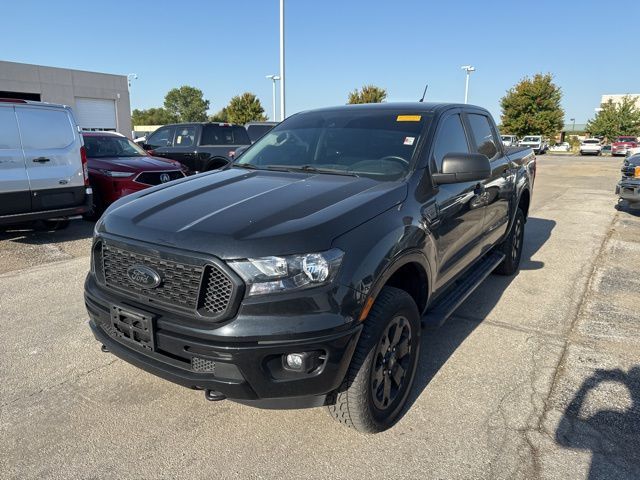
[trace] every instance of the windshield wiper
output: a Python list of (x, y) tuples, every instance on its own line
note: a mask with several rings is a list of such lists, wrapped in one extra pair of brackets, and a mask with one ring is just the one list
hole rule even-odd
[(283, 165), (269, 165), (267, 168), (271, 170), (284, 171), (299, 171), (309, 173), (329, 174), (338, 175), (342, 175), (358, 177), (360, 176), (356, 173), (351, 171), (339, 169), (322, 168), (318, 168), (314, 166), (310, 165), (295, 166)]
[(234, 167), (238, 167), (247, 169), (258, 170), (263, 170), (255, 165), (247, 163), (242, 164), (238, 163), (233, 163), (229, 166)]

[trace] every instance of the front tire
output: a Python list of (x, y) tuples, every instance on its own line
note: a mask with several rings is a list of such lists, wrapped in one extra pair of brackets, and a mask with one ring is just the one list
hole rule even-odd
[(525, 215), (520, 207), (518, 207), (515, 218), (508, 235), (502, 243), (496, 247), (498, 250), (505, 254), (505, 258), (501, 264), (493, 271), (501, 275), (512, 275), (518, 270), (521, 258), (524, 240)]
[(368, 316), (365, 320), (362, 332), (345, 378), (339, 388), (330, 395), (330, 401), (327, 407), (329, 413), (335, 420), (362, 433), (376, 433), (386, 430), (395, 424), (402, 414), (414, 379), (420, 346), (421, 327), (418, 309), (412, 297), (404, 291), (393, 287), (384, 287), (378, 296)]

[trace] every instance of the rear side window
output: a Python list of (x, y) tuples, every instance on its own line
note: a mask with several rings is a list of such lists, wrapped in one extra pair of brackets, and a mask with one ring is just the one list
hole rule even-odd
[(58, 149), (66, 147), (74, 142), (74, 131), (66, 110), (51, 110), (31, 108), (16, 108), (16, 112), (22, 138), (23, 147), (26, 149)]
[(188, 126), (180, 126), (176, 127), (176, 131), (174, 140), (173, 145), (175, 147), (190, 147), (195, 145), (196, 126), (192, 125)]
[(438, 132), (434, 148), (434, 157), (437, 168), (437, 172), (441, 170), (442, 161), (445, 156), (450, 153), (469, 153), (469, 149), (464, 129), (461, 120), (460, 115), (456, 114), (444, 119)]
[(20, 149), (20, 141), (15, 114), (13, 108), (0, 108), (0, 150), (16, 149)]
[(473, 137), (477, 146), (477, 152), (486, 156), (490, 159), (492, 159), (498, 154), (498, 149), (494, 141), (493, 132), (490, 125), (489, 120), (485, 115), (469, 114), (468, 117)]
[(153, 149), (171, 146), (173, 138), (174, 127), (165, 127), (159, 129), (155, 132), (148, 138), (146, 143)]
[(219, 145), (247, 145), (251, 143), (248, 135), (244, 127), (236, 126), (206, 125), (203, 128), (200, 145), (204, 146)]
[(247, 132), (251, 142), (255, 142), (256, 140), (260, 138), (274, 128), (274, 125), (265, 125), (253, 124), (255, 125), (250, 125), (246, 127)]

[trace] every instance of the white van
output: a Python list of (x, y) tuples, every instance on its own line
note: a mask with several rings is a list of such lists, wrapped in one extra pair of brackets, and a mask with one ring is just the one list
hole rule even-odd
[(92, 192), (89, 186), (85, 151), (82, 138), (70, 107), (40, 102), (6, 99), (0, 99), (0, 225), (35, 220), (49, 221), (53, 227), (66, 225), (68, 217), (80, 215), (90, 210), (92, 202)]

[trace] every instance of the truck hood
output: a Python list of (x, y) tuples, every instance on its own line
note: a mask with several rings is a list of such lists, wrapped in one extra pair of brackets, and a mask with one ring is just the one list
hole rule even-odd
[(403, 182), (380, 182), (367, 178), (336, 175), (231, 169), (198, 175), (174, 182), (170, 185), (161, 185), (125, 197), (112, 205), (103, 216), (98, 227), (99, 232), (161, 245), (214, 255), (222, 259), (256, 257), (322, 251), (330, 248), (333, 239), (400, 203), (407, 197), (407, 185)]

